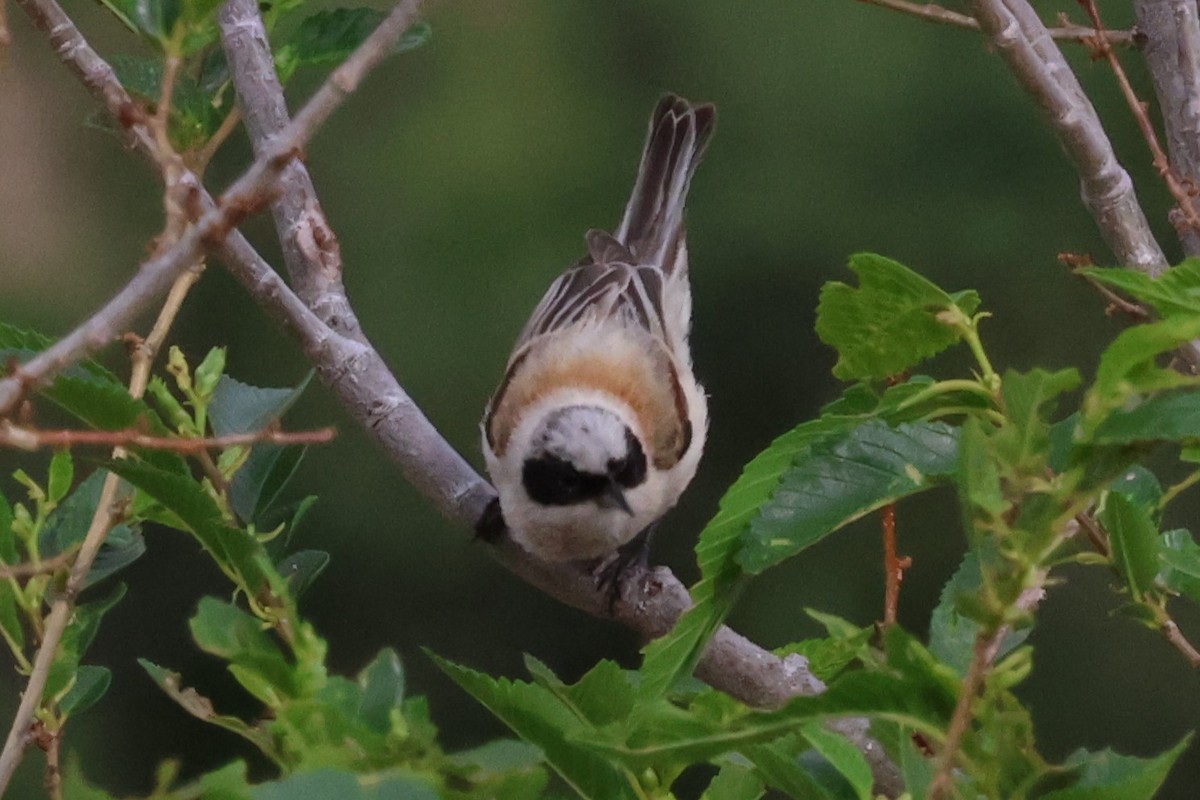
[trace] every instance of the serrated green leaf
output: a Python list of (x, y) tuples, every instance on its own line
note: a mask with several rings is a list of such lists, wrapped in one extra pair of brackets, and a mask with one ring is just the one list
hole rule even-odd
[[(962, 613), (962, 598), (974, 595), (983, 585), (983, 579), (978, 551), (972, 550), (966, 553), (958, 568), (943, 588), (940, 599), (931, 616), (929, 640), (929, 650), (941, 662), (951, 667), (961, 676), (965, 677), (973, 657), (975, 643), (981, 628), (979, 623)], [(998, 661), (1025, 641), (1031, 632), (1029, 628), (1009, 632), (998, 649), (994, 660)]]
[(112, 676), (111, 671), (105, 667), (84, 665), (77, 669), (74, 684), (58, 704), (60, 713), (66, 716), (78, 715), (92, 706), (102, 698), (111, 684)]
[(750, 525), (737, 556), (738, 563), (749, 573), (758, 573), (807, 548), (839, 528), (887, 504), (929, 488), (954, 472), (957, 462), (957, 429), (941, 422), (902, 424), (894, 428), (879, 420), (869, 420), (840, 435), (815, 443), (810, 453), (784, 473), (778, 489)]
[(737, 764), (724, 764), (701, 796), (701, 800), (757, 800), (766, 792), (763, 783), (754, 770)]
[(261, 621), (234, 606), (211, 597), (204, 597), (189, 624), (194, 640), (202, 650), (230, 662), (229, 670), (245, 688), (269, 706), (278, 707), (285, 697), (295, 697), (297, 693), (296, 677), (289, 661), (274, 640), (263, 630)]
[(1158, 554), (1161, 567), (1157, 577), (1158, 581), (1169, 590), (1186, 596), (1196, 601), (1200, 601), (1200, 545), (1197, 545), (1190, 531), (1178, 529), (1162, 533)]
[(1106, 497), (1100, 517), (1110, 535), (1113, 563), (1119, 573), (1125, 580), (1135, 601), (1141, 601), (1147, 591), (1151, 589), (1159, 568), (1159, 534), (1148, 510), (1137, 505), (1122, 494), (1112, 493)]
[(1109, 287), (1124, 293), (1143, 303), (1150, 305), (1160, 316), (1167, 317), (1175, 315), (1200, 315), (1200, 259), (1192, 258), (1167, 270), (1156, 278), (1138, 271), (1122, 268), (1084, 268), (1079, 272)]
[(278, 564), (276, 568), (279, 573), (287, 583), (292, 597), (298, 598), (324, 570), (328, 565), (330, 559), (329, 554), (323, 551), (305, 550), (291, 554)]
[(577, 714), (564, 704), (548, 689), (541, 685), (493, 678), (429, 654), (435, 663), (461, 687), (498, 717), (524, 740), (541, 748), (549, 765), (578, 793), (589, 800), (636, 800), (640, 794), (633, 788), (632, 777), (589, 748), (572, 741), (572, 735), (585, 732), (587, 725)]
[(1200, 440), (1200, 393), (1191, 392), (1151, 397), (1132, 409), (1112, 411), (1098, 426), (1092, 440), (1100, 444), (1128, 444), (1140, 442), (1167, 441), (1179, 442)]
[(680, 618), (668, 634), (650, 643), (644, 650), (641, 694), (646, 697), (661, 697), (691, 671), (705, 644), (728, 613), (744, 581), (744, 573), (735, 559), (741, 542), (762, 508), (779, 489), (782, 476), (823, 437), (838, 434), (858, 424), (858, 419), (823, 417), (800, 425), (779, 437), (746, 465), (740, 476), (720, 500), (718, 512), (699, 535), (695, 550), (702, 578), (691, 590), (694, 606)]
[(391, 713), (399, 710), (404, 696), (405, 682), (403, 667), (396, 652), (389, 648), (380, 652), (372, 663), (359, 674), (358, 682), (362, 689), (361, 701), (356, 717), (373, 730), (384, 734), (392, 728)]
[(122, 599), (126, 592), (125, 584), (117, 584), (109, 594), (86, 604), (77, 606), (71, 621), (65, 630), (51, 666), (42, 697), (48, 700), (56, 698), (63, 694), (74, 680), (82, 658), (94, 640), (104, 615)]
[(1050, 428), (1047, 416), (1053, 403), (1063, 394), (1078, 387), (1081, 379), (1077, 370), (1065, 369), (1051, 373), (1039, 368), (1023, 373), (1008, 370), (1003, 376), (1001, 392), (1006, 423), (993, 439), (1005, 462), (1016, 467), (1034, 462), (1045, 463), (1051, 449)]
[[(333, 65), (340, 64), (377, 28), (385, 16), (384, 12), (371, 8), (339, 8), (318, 12), (304, 19), (291, 38), (274, 56), (282, 81), (287, 82), (296, 69), (302, 66)], [(419, 47), (427, 42), (432, 34), (428, 23), (418, 22), (405, 31), (392, 49), (392, 53), (402, 53)]]
[(52, 556), (65, 552), (81, 543), (84, 539), (96, 511), (105, 478), (103, 470), (96, 470), (77, 486), (74, 492), (67, 496), (49, 516), (39, 538), (39, 550), (43, 556)]
[(1108, 750), (1097, 752), (1077, 751), (1063, 765), (1080, 771), (1080, 777), (1073, 786), (1044, 794), (1042, 800), (1151, 800), (1178, 758), (1188, 746), (1191, 738), (1190, 733), (1172, 749), (1156, 757), (1145, 759), (1120, 755)]
[(84, 583), (84, 588), (90, 587), (125, 568), (141, 557), (146, 551), (146, 547), (144, 537), (139, 527), (132, 527), (126, 524), (120, 524), (111, 529), (95, 559)]
[(827, 282), (821, 290), (816, 329), (821, 340), (839, 351), (839, 358), (833, 374), (842, 380), (881, 379), (901, 373), (955, 343), (961, 337), (958, 331), (938, 318), (939, 312), (950, 311), (960, 316), (969, 315), (978, 307), (979, 297), (973, 292), (951, 295), (903, 265), (878, 255), (864, 253), (851, 256), (849, 267), (860, 278), (858, 289), (840, 282)]

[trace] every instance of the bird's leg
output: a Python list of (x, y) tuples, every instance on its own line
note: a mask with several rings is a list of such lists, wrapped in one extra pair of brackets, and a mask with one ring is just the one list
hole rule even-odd
[(611, 554), (599, 560), (592, 571), (598, 589), (607, 590), (609, 597), (609, 615), (613, 617), (616, 601), (620, 598), (622, 583), (627, 575), (644, 573), (649, 567), (650, 542), (658, 523), (655, 522), (645, 528), (632, 539), (619, 547)]

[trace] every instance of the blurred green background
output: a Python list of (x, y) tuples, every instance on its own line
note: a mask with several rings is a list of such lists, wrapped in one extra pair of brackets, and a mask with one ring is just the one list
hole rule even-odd
[[(811, 330), (820, 285), (847, 277), (846, 255), (868, 249), (904, 261), (950, 290), (977, 287), (995, 318), (983, 328), (994, 362), (1009, 368), (1079, 366), (1087, 373), (1119, 324), (1104, 317), (1103, 302), (1055, 261), (1059, 251), (1091, 252), (1101, 264), (1110, 257), (1078, 199), (1077, 180), (1035, 108), (977, 34), (931, 25), (849, 0), (637, 2), (629, 0), (464, 0), (430, 4), (433, 42), (383, 65), (308, 147), (308, 163), (346, 259), (348, 288), (365, 328), (404, 384), (451, 442), (479, 466), (477, 419), (520, 327), (554, 274), (581, 254), (585, 229), (615, 225), (630, 188), (648, 114), (664, 90), (718, 104), (718, 132), (694, 183), (689, 220), (695, 300), (694, 361), (712, 399), (708, 453), (692, 488), (660, 529), (655, 555), (689, 582), (697, 576), (690, 545), (740, 466), (779, 433), (813, 414), (841, 391), (829, 371), (834, 359)], [(492, 673), (519, 674), (524, 651), (573, 678), (604, 656), (636, 665), (638, 643), (622, 629), (563, 607), (509, 576), (461, 529), (444, 521), (408, 486), (318, 385), (288, 419), (292, 427), (337, 424), (338, 440), (308, 454), (294, 491), (322, 496), (294, 545), (330, 551), (333, 562), (302, 603), (330, 644), (333, 667), (353, 673), (385, 645), (402, 652), (412, 692), (427, 694), (448, 747), (469, 746), (502, 733), (499, 725), (430, 665), (419, 645)], [(12, 43), (0, 68), (0, 319), (56, 335), (71, 328), (129, 277), (161, 222), (157, 182), (150, 168), (110, 137), (82, 124), (96, 106), (11, 3)], [(138, 655), (179, 670), (233, 713), (254, 711), (217, 664), (192, 648), (185, 623), (201, 594), (227, 594), (225, 581), (181, 534), (150, 530), (148, 555), (128, 572), (129, 595), (106, 621), (90, 657), (116, 674), (107, 700), (72, 726), (68, 745), (90, 778), (117, 792), (147, 791), (159, 760), (182, 757), (187, 775), (251, 754), (238, 740), (189, 718), (156, 690), (134, 662)], [(1019, 692), (1032, 708), (1043, 752), (1056, 759), (1081, 746), (1147, 755), (1167, 748), (1200, 720), (1200, 685), (1181, 657), (1155, 634), (1113, 614), (1120, 601), (1103, 571), (1068, 570), (1041, 608), (1034, 673)], [(835, 536), (755, 583), (731, 623), (767, 647), (815, 634), (806, 605), (866, 624), (881, 616), (883, 583), (877, 523), (870, 519)], [(292, 385), (308, 370), (295, 349), (214, 263), (184, 309), (175, 340), (196, 360), (212, 345), (229, 346), (231, 375), (259, 385)], [(919, 632), (964, 547), (952, 497), (934, 493), (899, 506), (901, 549), (915, 559), (902, 595), (901, 622)], [(1166, 247), (1177, 258), (1164, 192), (1106, 66), (1067, 46)], [(104, 55), (137, 51), (137, 43), (95, 5), (72, 0), (66, 5)], [(246, 165), (250, 148), (236, 137), (209, 171), (218, 189)], [(1176, 768), (1164, 797), (1194, 797), (1200, 766), (1195, 747)], [(11, 797), (39, 797), (40, 756), (33, 753)], [(11, 670), (0, 670), (0, 713), (6, 728), (19, 690)], [(270, 225), (260, 218), (245, 226), (265, 255), (279, 263)], [(1101, 6), (1113, 27), (1132, 21), (1125, 1)], [(294, 81), (294, 108), (322, 76), (304, 73)], [(1151, 96), (1138, 55), (1125, 58), (1134, 82)], [(930, 367), (944, 375), (969, 366), (951, 355)], [(1200, 617), (1181, 608), (1181, 625), (1200, 639)], [(1038, 3), (1045, 19), (1074, 3)]]

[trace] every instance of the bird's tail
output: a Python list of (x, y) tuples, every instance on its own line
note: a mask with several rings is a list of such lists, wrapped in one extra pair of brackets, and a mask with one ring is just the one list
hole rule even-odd
[(695, 105), (677, 95), (669, 94), (661, 99), (652, 116), (635, 186), (621, 222), (613, 237), (629, 248), (641, 263), (659, 264), (669, 275), (680, 261), (685, 269), (687, 260), (678, 258), (684, 242), (684, 207), (691, 178), (713, 131), (715, 123), (715, 108), (711, 104)]

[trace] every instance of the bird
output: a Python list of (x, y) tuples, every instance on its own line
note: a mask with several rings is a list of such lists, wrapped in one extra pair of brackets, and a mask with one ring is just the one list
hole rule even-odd
[(692, 178), (715, 128), (715, 107), (668, 94), (659, 101), (652, 115), (634, 186), (620, 223), (611, 233), (594, 228), (585, 234), (587, 254), (553, 281), (518, 337), (501, 382), (488, 403), (481, 426), (483, 452), (500, 504), (489, 527), (506, 531), (527, 552), (546, 562), (589, 561), (602, 582), (616, 581), (634, 558), (645, 564), (649, 535), (660, 518), (675, 505), (697, 471), (708, 430), (707, 396), (694, 375), (689, 343), (692, 307), (685, 228), (685, 202)]

